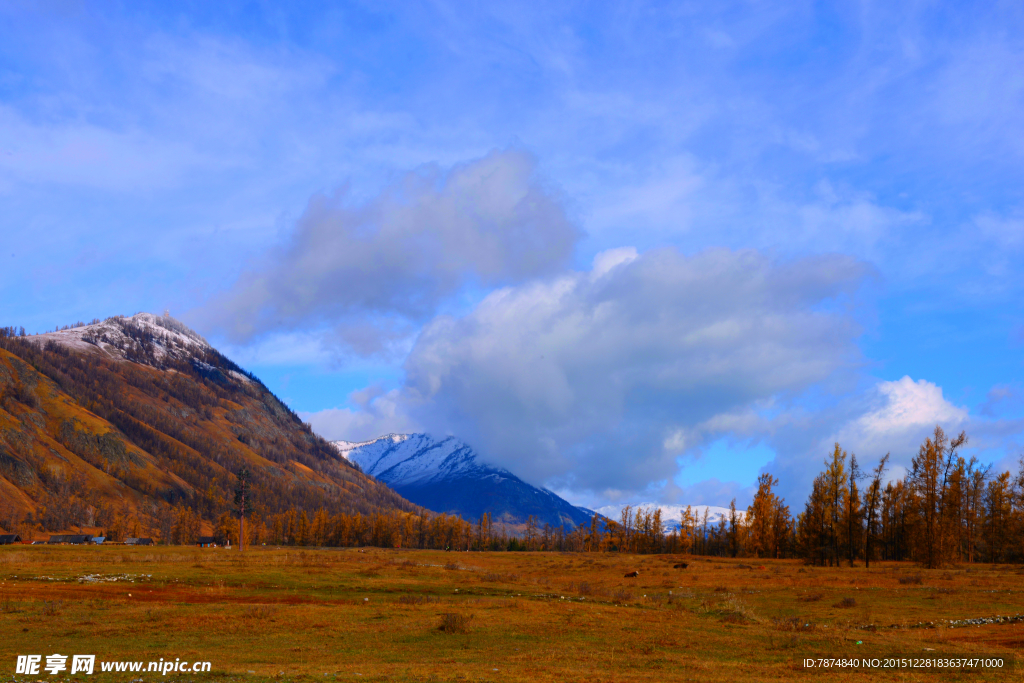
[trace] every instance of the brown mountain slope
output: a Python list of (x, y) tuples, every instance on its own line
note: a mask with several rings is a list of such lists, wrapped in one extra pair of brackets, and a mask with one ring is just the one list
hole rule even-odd
[(0, 527), (9, 530), (59, 531), (82, 527), (123, 529), (125, 533), (169, 537), (187, 516), (191, 530), (209, 526), (232, 506), (236, 472), (244, 465), (252, 471), (253, 498), (258, 514), (264, 515), (290, 508), (367, 513), (378, 509), (418, 510), (383, 484), (359, 472), (259, 382), (207, 344), (201, 337), (171, 318), (142, 314), (129, 318), (114, 318), (44, 335), (20, 336), (11, 328), (0, 329)]

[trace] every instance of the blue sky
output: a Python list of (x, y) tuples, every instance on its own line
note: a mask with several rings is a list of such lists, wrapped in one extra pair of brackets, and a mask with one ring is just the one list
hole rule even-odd
[(1024, 12), (1018, 3), (741, 3), (698, 4), (454, 3), (212, 3), (14, 3), (0, 7), (0, 220), (7, 252), (0, 282), (3, 322), (33, 330), (120, 313), (171, 310), (257, 374), (328, 437), (357, 439), (407, 429), (457, 433), (491, 459), (578, 502), (743, 503), (761, 467), (775, 472), (794, 507), (835, 439), (870, 463), (890, 449), (896, 466), (906, 466), (930, 428), (966, 429), (978, 457), (1013, 469), (1024, 445), (1022, 273), (1024, 242)]

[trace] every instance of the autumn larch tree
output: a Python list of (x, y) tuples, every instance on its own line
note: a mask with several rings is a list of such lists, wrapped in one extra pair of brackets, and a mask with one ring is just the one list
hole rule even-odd
[(734, 497), (730, 502), (729, 527), (729, 543), (732, 557), (737, 557), (739, 550), (739, 546), (740, 540), (739, 536), (740, 530), (740, 522), (736, 507), (736, 501)]
[(941, 427), (936, 426), (932, 437), (926, 439), (913, 461), (908, 483), (918, 499), (920, 520), (922, 524), (920, 540), (923, 552), (922, 561), (929, 568), (937, 567), (946, 561), (951, 551), (953, 531), (946, 507), (949, 499), (949, 478), (959, 448), (968, 443), (965, 431), (950, 442)]
[(764, 473), (758, 477), (758, 489), (748, 510), (746, 523), (748, 527), (750, 536), (750, 547), (756, 556), (770, 555), (773, 550), (772, 546), (776, 535), (773, 528), (776, 518), (777, 497), (772, 491), (773, 486), (778, 486), (778, 480), (768, 473)]
[(881, 497), (881, 480), (891, 454), (887, 453), (881, 460), (873, 472), (871, 481), (865, 499), (866, 507), (865, 511), (867, 519), (865, 541), (865, 567), (869, 569), (872, 548), (871, 543), (875, 534), (875, 529)]
[(847, 536), (848, 556), (850, 567), (853, 567), (858, 548), (857, 543), (860, 538), (861, 522), (862, 514), (860, 497), (856, 481), (862, 476), (859, 467), (855, 454), (851, 454), (848, 486), (846, 500)]
[(846, 488), (848, 481), (848, 476), (845, 465), (848, 455), (841, 447), (839, 443), (835, 443), (833, 452), (830, 460), (826, 460), (826, 469), (824, 476), (827, 516), (829, 528), (830, 552), (829, 563), (839, 566), (841, 554), (841, 537), (842, 523), (846, 514)]

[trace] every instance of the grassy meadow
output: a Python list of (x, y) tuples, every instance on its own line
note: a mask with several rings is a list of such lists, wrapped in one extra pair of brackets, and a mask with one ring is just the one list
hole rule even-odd
[[(246, 551), (190, 548), (0, 546), (0, 680), (144, 680), (572, 681), (973, 680), (1023, 680), (1019, 661), (1011, 672), (962, 673), (808, 670), (800, 663), (804, 657), (991, 655), (1011, 657), (1024, 651), (1024, 622), (950, 627), (946, 621), (1024, 613), (1024, 567), (977, 566), (930, 570), (890, 562), (866, 568), (815, 568), (794, 561), (556, 553), (451, 553), (415, 550), (254, 548)], [(25, 677), (14, 673), (17, 654), (97, 654), (97, 661), (180, 659), (212, 661), (211, 674), (104, 674)]]

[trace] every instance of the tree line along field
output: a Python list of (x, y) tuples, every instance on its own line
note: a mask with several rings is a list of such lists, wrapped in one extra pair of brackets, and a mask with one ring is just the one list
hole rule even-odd
[[(168, 680), (618, 681), (925, 680), (1021, 680), (1021, 669), (965, 674), (901, 671), (865, 672), (807, 670), (801, 662), (810, 657), (1021, 655), (1024, 648), (1024, 622), (1004, 618), (1024, 612), (1024, 571), (1015, 565), (970, 565), (932, 570), (908, 563), (880, 562), (870, 567), (815, 567), (796, 560), (764, 560), (623, 553), (465, 552), (395, 549), (253, 548), (245, 551), (180, 547), (118, 547), (0, 546), (0, 658), (12, 678), (17, 654), (96, 654), (98, 660), (210, 660), (212, 673), (159, 677)], [(76, 680), (127, 680), (126, 674), (96, 674)], [(976, 626), (954, 623), (977, 618), (993, 619)]]

